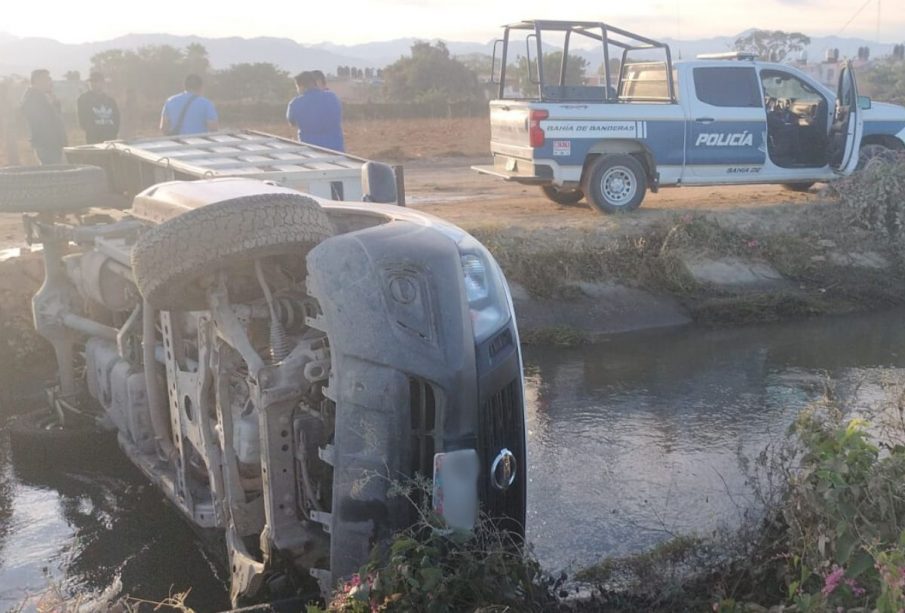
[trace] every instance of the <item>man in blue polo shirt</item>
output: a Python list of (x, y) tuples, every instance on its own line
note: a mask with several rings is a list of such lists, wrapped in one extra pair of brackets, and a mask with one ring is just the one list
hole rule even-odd
[(202, 95), (203, 83), (201, 77), (195, 74), (189, 74), (185, 80), (185, 91), (169, 98), (164, 105), (161, 113), (160, 128), (161, 132), (167, 135), (179, 135), (194, 134), (217, 131), (219, 127), (218, 115), (213, 103)]
[(344, 151), (344, 141), (342, 129), (342, 110), (340, 101), (334, 93), (319, 88), (314, 73), (305, 71), (297, 75), (295, 80), (299, 95), (290, 102), (287, 109), (287, 119), (291, 125), (298, 128), (298, 137), (301, 142), (342, 152)]

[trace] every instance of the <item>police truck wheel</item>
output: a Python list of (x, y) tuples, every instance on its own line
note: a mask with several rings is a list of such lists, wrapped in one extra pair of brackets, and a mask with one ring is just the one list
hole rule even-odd
[(542, 185), (541, 189), (545, 196), (550, 200), (561, 205), (576, 205), (584, 196), (584, 192), (579, 189), (573, 189), (565, 188), (554, 185)]
[(604, 155), (597, 159), (588, 170), (584, 186), (584, 191), (590, 203), (601, 213), (610, 214), (633, 210), (639, 207), (644, 198), (647, 187), (646, 173), (641, 163), (631, 155)]
[(815, 182), (797, 182), (795, 183), (788, 183), (782, 184), (783, 188), (788, 191), (804, 193), (802, 192), (808, 192)]
[(899, 154), (896, 150), (881, 144), (871, 143), (873, 144), (866, 144), (861, 146), (859, 152), (859, 159), (856, 170), (860, 171), (876, 164), (889, 164), (894, 163), (897, 159)]

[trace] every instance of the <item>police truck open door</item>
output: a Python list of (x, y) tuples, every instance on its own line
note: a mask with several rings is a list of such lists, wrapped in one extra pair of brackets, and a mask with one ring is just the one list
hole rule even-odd
[(858, 151), (863, 132), (863, 117), (859, 107), (859, 97), (857, 85), (851, 61), (848, 61), (840, 73), (837, 89), (833, 120), (828, 139), (830, 155), (829, 164), (838, 174), (848, 174), (854, 171), (859, 161)]

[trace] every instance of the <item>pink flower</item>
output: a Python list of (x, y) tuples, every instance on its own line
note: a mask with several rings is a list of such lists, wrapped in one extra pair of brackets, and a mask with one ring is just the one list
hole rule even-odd
[(758, 247), (759, 247), (759, 241), (755, 239), (750, 239), (752, 240), (748, 240), (746, 244), (749, 249), (754, 249)]
[(866, 594), (866, 590), (858, 585), (858, 583), (853, 579), (846, 579), (845, 584), (850, 588), (852, 592), (855, 597), (861, 597)]
[(832, 594), (838, 586), (844, 575), (844, 570), (835, 564), (832, 571), (825, 577), (825, 584), (821, 592), (825, 596)]

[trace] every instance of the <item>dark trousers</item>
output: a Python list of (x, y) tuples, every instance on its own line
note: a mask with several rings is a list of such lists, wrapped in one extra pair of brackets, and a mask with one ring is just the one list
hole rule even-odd
[(63, 163), (63, 151), (61, 146), (40, 146), (34, 145), (34, 150), (39, 160), (41, 165), (46, 165), (59, 164)]

